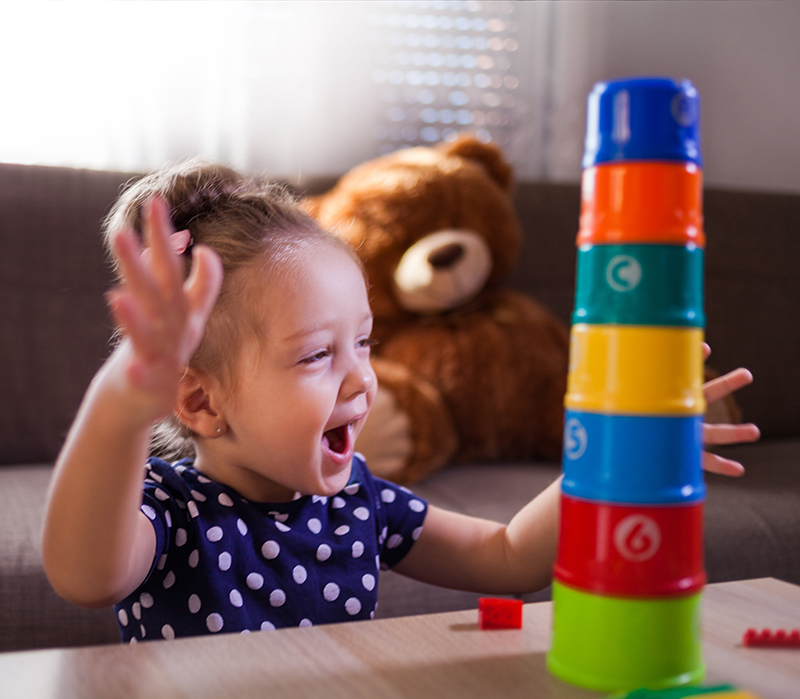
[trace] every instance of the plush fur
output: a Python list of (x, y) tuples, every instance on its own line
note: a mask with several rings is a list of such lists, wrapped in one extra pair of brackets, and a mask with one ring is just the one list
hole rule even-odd
[(502, 286), (517, 259), (523, 236), (511, 200), (512, 170), (497, 147), (464, 135), (454, 142), (431, 148), (410, 148), (364, 163), (346, 174), (329, 193), (307, 200), (307, 208), (323, 227), (331, 229), (353, 246), (366, 268), (375, 320), (375, 367), (380, 387), (374, 408), (356, 447), (366, 455), (372, 472), (400, 483), (414, 482), (449, 463), (560, 458), (569, 346), (567, 328), (534, 299)]

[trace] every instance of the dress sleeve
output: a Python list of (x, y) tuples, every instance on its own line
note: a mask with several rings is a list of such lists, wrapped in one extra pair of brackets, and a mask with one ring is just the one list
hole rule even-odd
[(379, 478), (372, 477), (373, 481), (379, 525), (379, 545), (381, 568), (386, 569), (392, 568), (404, 558), (420, 535), (428, 509), (427, 501), (413, 494), (410, 490)]
[(169, 474), (165, 469), (171, 469), (170, 465), (158, 459), (150, 458), (146, 467), (143, 489), (141, 510), (152, 523), (156, 536), (156, 546), (155, 553), (148, 576), (150, 576), (158, 562), (167, 552), (175, 518), (178, 508), (177, 501), (171, 493), (164, 481), (169, 479)]

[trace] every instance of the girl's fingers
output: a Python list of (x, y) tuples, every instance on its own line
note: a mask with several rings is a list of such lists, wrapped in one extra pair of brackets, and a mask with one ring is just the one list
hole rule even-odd
[(707, 445), (726, 445), (751, 442), (757, 441), (760, 437), (760, 431), (756, 425), (751, 423), (734, 425), (726, 424), (703, 424), (703, 442)]
[(129, 231), (119, 231), (112, 239), (112, 249), (119, 263), (124, 283), (134, 297), (149, 308), (155, 308), (158, 304), (158, 292), (148, 271), (149, 261), (142, 259), (142, 252), (134, 235)]
[(193, 262), (191, 272), (184, 286), (188, 307), (187, 323), (185, 327), (179, 352), (180, 359), (184, 363), (188, 363), (192, 355), (201, 341), (207, 321), (217, 299), (222, 284), (223, 268), (219, 256), (210, 248), (203, 246), (197, 246), (192, 252)]
[(179, 290), (183, 282), (179, 257), (175, 252), (170, 242), (170, 235), (174, 232), (166, 204), (161, 198), (153, 197), (145, 206), (143, 212), (143, 232), (145, 244), (150, 252), (149, 267), (156, 282), (164, 294), (172, 296)]
[(703, 358), (704, 361), (707, 360), (711, 353), (711, 349), (709, 345), (705, 342), (701, 342), (702, 346)]
[(704, 384), (703, 389), (704, 395), (707, 403), (712, 403), (752, 383), (753, 377), (749, 370), (743, 368), (739, 368)]
[(727, 476), (738, 477), (743, 475), (745, 470), (742, 464), (736, 461), (729, 459), (704, 451), (703, 453), (702, 466), (704, 470), (709, 472)]
[(154, 356), (158, 353), (157, 344), (152, 336), (151, 325), (131, 294), (122, 289), (114, 289), (108, 293), (107, 297), (109, 305), (116, 321), (122, 327), (125, 337), (129, 338), (133, 346), (138, 354), (148, 357)]
[(144, 227), (148, 247), (142, 252), (134, 235), (127, 231), (116, 235), (111, 244), (120, 264), (125, 286), (109, 293), (108, 300), (117, 321), (123, 328), (142, 364), (139, 369), (187, 365), (202, 337), (206, 323), (220, 291), (224, 269), (219, 256), (210, 248), (200, 245), (194, 247), (191, 273), (184, 284), (182, 276), (182, 263), (170, 242), (171, 226), (164, 203), (154, 199), (149, 205)]
[(207, 246), (197, 245), (192, 252), (192, 267), (189, 276), (184, 285), (185, 292), (189, 303), (190, 310), (195, 312), (205, 321), (208, 317), (216, 301), (221, 287), (223, 275), (223, 268), (221, 260), (218, 254)]

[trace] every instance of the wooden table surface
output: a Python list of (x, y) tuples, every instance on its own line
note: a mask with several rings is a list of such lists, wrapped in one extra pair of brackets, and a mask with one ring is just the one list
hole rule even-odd
[[(381, 699), (431, 697), (438, 699), (480, 697), (563, 699), (603, 696), (565, 684), (547, 672), (544, 659), (550, 641), (552, 603), (526, 604), (522, 630), (480, 631), (475, 610), (246, 634), (75, 649), (0, 653), (0, 697), (42, 699), (140, 697), (150, 699), (165, 697), (246, 699), (252, 697), (343, 699)], [(703, 636), (708, 684), (731, 683), (767, 699), (800, 699), (800, 649), (742, 648), (740, 639), (747, 628), (800, 628), (800, 588), (771, 578), (711, 585), (705, 589), (703, 607)]]

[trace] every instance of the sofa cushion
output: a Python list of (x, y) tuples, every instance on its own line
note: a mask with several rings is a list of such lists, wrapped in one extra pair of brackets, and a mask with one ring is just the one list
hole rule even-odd
[(51, 587), (44, 573), (41, 557), (41, 538), (45, 497), (52, 469), (49, 465), (0, 467), (0, 508), (3, 530), (0, 539), (0, 651), (118, 642), (120, 637), (112, 609), (90, 610), (77, 607), (59, 598)]

